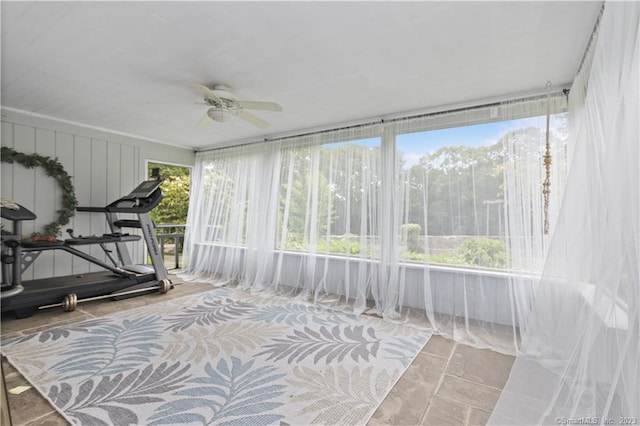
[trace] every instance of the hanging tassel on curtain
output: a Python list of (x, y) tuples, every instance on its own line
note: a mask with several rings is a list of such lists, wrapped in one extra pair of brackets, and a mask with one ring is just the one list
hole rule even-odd
[(544, 220), (543, 231), (546, 236), (549, 231), (549, 210), (550, 182), (551, 166), (552, 160), (550, 142), (550, 92), (551, 82), (547, 81), (546, 85), (547, 91), (547, 106), (546, 129), (546, 138), (544, 159), (545, 175), (545, 179), (543, 183), (543, 188), (542, 190), (544, 202)]

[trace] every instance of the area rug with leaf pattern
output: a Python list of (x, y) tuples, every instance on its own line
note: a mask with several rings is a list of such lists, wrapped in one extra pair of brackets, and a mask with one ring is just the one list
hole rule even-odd
[(266, 297), (231, 288), (221, 288), (194, 296), (188, 296), (3, 341), (2, 353), (59, 411), (70, 423), (90, 425), (118, 425), (213, 424), (217, 425), (310, 424), (365, 424), (394, 385), (429, 339), (429, 335), (421, 330), (369, 316), (352, 314), (279, 296)]

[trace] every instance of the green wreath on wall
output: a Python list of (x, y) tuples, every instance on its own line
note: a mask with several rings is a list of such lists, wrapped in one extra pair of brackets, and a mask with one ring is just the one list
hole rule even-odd
[(43, 167), (47, 175), (56, 179), (62, 191), (62, 209), (58, 210), (58, 215), (57, 220), (44, 226), (42, 233), (34, 233), (33, 236), (56, 236), (60, 232), (60, 228), (68, 223), (73, 216), (78, 203), (75, 194), (71, 177), (66, 172), (61, 163), (54, 159), (36, 154), (24, 154), (7, 147), (1, 147), (1, 161), (9, 163), (17, 163), (28, 169), (38, 166)]

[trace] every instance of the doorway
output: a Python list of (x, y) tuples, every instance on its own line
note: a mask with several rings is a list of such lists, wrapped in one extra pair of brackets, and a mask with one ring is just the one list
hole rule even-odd
[(147, 160), (147, 176), (152, 179), (155, 175), (153, 170), (157, 168), (157, 176), (165, 180), (160, 187), (165, 195), (160, 204), (150, 212), (150, 216), (155, 225), (161, 251), (166, 269), (180, 269), (182, 261), (182, 253), (188, 212), (190, 188), (191, 167), (182, 165)]

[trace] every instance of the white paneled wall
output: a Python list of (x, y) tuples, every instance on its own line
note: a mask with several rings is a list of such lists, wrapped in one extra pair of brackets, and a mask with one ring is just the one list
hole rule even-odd
[[(189, 165), (194, 164), (194, 155), (191, 150), (156, 143), (30, 115), (10, 112), (3, 117), (1, 127), (1, 145), (26, 154), (35, 153), (57, 159), (72, 178), (79, 206), (104, 206), (129, 192), (146, 178), (145, 160), (165, 161)], [(48, 177), (42, 168), (26, 169), (21, 165), (1, 162), (1, 196), (16, 201), (31, 210), (38, 216), (37, 220), (23, 222), (23, 236), (27, 237), (57, 218), (56, 211), (61, 208), (61, 191), (55, 179)], [(24, 280), (85, 273), (101, 269), (86, 261), (60, 251), (44, 251), (24, 276)], [(76, 235), (101, 235), (109, 231), (103, 214), (77, 212), (68, 225), (63, 227), (60, 239), (68, 238), (66, 228), (73, 228)], [(133, 262), (145, 262), (144, 247), (141, 243), (128, 243)], [(101, 259), (106, 258), (99, 246), (83, 246), (82, 249)], [(3, 220), (3, 226), (8, 229), (11, 224)], [(131, 234), (136, 231), (127, 229)]]

